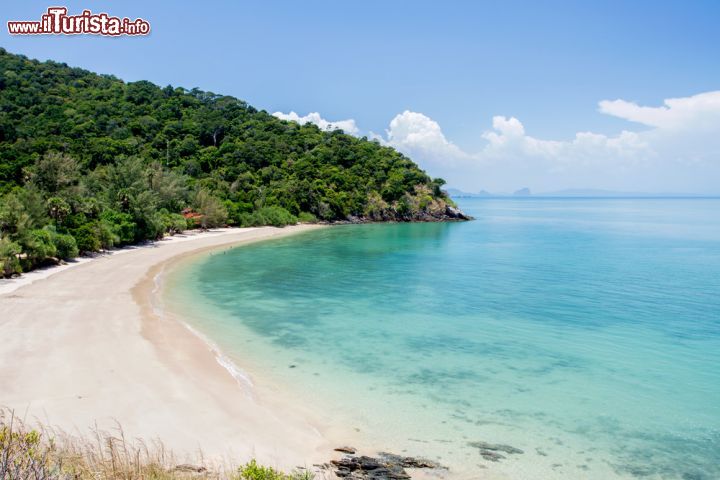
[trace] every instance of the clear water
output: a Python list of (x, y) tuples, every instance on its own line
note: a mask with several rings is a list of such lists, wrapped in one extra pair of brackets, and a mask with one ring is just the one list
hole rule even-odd
[[(720, 478), (720, 199), (465, 199), (460, 206), (478, 219), (468, 223), (340, 226), (203, 256), (173, 273), (166, 289), (171, 304), (186, 303), (186, 313), (195, 327), (207, 334), (241, 366), (252, 364), (252, 371), (285, 387), (298, 400), (317, 407), (327, 422), (352, 426), (350, 442), (435, 457), (465, 478), (635, 478), (700, 480)], [(510, 444), (525, 451), (493, 463), (482, 458), (470, 441)]]

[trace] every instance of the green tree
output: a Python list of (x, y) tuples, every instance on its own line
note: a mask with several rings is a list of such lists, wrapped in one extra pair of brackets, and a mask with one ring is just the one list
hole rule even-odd
[(6, 237), (0, 237), (0, 276), (7, 277), (12, 275), (21, 273), (22, 269), (20, 264), (19, 255), (21, 255), (22, 251), (20, 244), (12, 241)]
[(443, 179), (432, 179), (408, 158), (392, 148), (338, 131), (326, 132), (309, 122), (303, 125), (278, 119), (235, 98), (195, 89), (161, 88), (147, 81), (129, 82), (56, 63), (36, 61), (0, 50), (0, 233), (5, 250), (18, 252), (4, 256), (3, 271), (25, 268), (75, 252), (69, 234), (81, 253), (156, 238), (179, 231), (187, 226), (183, 211), (191, 217), (198, 214), (200, 228), (227, 225), (286, 225), (298, 221), (335, 221), (357, 216), (379, 221), (409, 221), (431, 217), (442, 218), (452, 202), (442, 190)]
[(212, 195), (206, 189), (199, 189), (196, 194), (194, 201), (195, 207), (202, 216), (200, 220), (200, 224), (202, 228), (211, 228), (223, 226), (227, 223), (227, 210), (220, 200)]
[(79, 178), (79, 167), (76, 161), (70, 156), (61, 153), (49, 151), (42, 157), (31, 167), (27, 169), (27, 183), (35, 186), (39, 189), (50, 194), (53, 194), (75, 184)]
[(63, 199), (59, 197), (49, 197), (46, 202), (48, 215), (58, 224), (62, 224), (65, 219), (70, 215), (72, 211), (70, 205)]
[(77, 247), (80, 253), (87, 253), (96, 252), (100, 250), (102, 246), (100, 235), (97, 224), (86, 223), (75, 229), (71, 232), (76, 241)]

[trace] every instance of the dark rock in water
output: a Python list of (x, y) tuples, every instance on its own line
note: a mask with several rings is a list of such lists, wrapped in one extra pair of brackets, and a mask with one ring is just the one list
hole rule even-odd
[(464, 220), (471, 220), (472, 218), (460, 210), (454, 207), (447, 205), (445, 214), (451, 219)]
[(365, 223), (368, 221), (367, 220), (361, 217), (350, 215), (349, 214), (346, 218), (347, 221), (352, 224), (358, 224)]
[(682, 474), (682, 479), (685, 480), (707, 480), (711, 477), (709, 477), (702, 473), (698, 472), (687, 472)]
[(523, 450), (508, 445), (500, 444), (493, 444), (481, 441), (469, 442), (470, 447), (478, 448), (482, 457), (486, 460), (497, 462), (502, 459), (506, 458), (506, 457), (497, 452), (502, 452), (508, 454), (524, 454)]
[(411, 477), (405, 472), (403, 468), (397, 465), (386, 465), (374, 458), (365, 456), (359, 457), (345, 457), (341, 460), (331, 461), (336, 467), (335, 475), (342, 477), (357, 479), (382, 480), (409, 480)]
[(335, 468), (335, 475), (339, 477), (355, 480), (408, 480), (412, 477), (405, 471), (405, 468), (440, 468), (440, 465), (429, 460), (401, 456), (388, 453), (381, 453), (378, 458), (366, 456), (358, 456), (346, 455), (339, 460), (332, 460), (331, 463)]
[(348, 446), (343, 446), (341, 447), (335, 448), (334, 451), (351, 454), (355, 454), (356, 453), (356, 449), (352, 447)]
[(402, 213), (391, 209), (386, 209), (379, 212), (375, 212), (367, 216), (348, 215), (344, 220), (334, 221), (328, 223), (343, 224), (360, 224), (376, 222), (432, 222), (463, 221), (472, 220), (474, 217), (467, 215), (458, 208), (446, 204), (435, 209), (426, 211), (424, 210)]
[(522, 450), (508, 445), (500, 444), (492, 444), (487, 442), (479, 441), (474, 442), (470, 442), (469, 445), (476, 448), (483, 450), (498, 451), (510, 454), (522, 454), (525, 452)]
[(495, 452), (488, 450), (480, 450), (480, 453), (483, 458), (490, 461), (497, 462), (502, 459), (506, 458), (506, 457), (496, 452)]
[(441, 468), (440, 464), (431, 460), (421, 458), (407, 457), (384, 452), (379, 453), (380, 458), (389, 463), (394, 463), (400, 465), (405, 468), (427, 468), (434, 469)]

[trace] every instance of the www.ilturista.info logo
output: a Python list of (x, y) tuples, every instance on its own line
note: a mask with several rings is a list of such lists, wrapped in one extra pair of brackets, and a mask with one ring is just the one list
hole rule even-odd
[(150, 24), (141, 18), (133, 20), (111, 16), (106, 13), (93, 14), (90, 10), (84, 10), (80, 15), (67, 15), (67, 7), (49, 7), (46, 13), (42, 15), (40, 21), (7, 21), (8, 33), (17, 35), (63, 34), (67, 35), (88, 34), (112, 36), (131, 35), (148, 35), (150, 31)]

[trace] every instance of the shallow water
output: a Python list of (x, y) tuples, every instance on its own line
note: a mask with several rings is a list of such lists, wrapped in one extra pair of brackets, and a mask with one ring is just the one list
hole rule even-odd
[[(254, 373), (285, 387), (299, 400), (318, 409), (329, 423), (341, 422), (355, 429), (358, 443), (437, 458), (468, 479), (494, 475), (516, 478), (634, 478), (700, 480), (720, 478), (720, 199), (460, 199), (460, 206), (478, 219), (468, 223), (340, 226), (206, 255), (172, 273), (165, 296), (169, 304), (182, 307), (192, 325), (211, 338), (240, 365), (251, 358)], [(525, 451), (494, 462), (483, 459), (469, 441), (510, 444)]]

